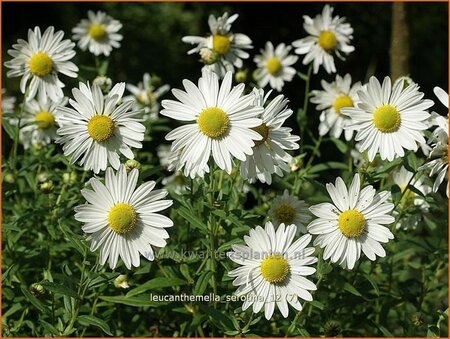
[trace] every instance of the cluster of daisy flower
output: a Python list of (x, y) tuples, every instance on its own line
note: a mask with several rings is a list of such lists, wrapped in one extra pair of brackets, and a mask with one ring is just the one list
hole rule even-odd
[[(166, 228), (173, 226), (173, 220), (159, 213), (172, 205), (165, 190), (154, 190), (156, 184), (153, 180), (138, 185), (139, 170), (122, 159), (134, 160), (133, 150), (142, 148), (146, 129), (145, 122), (162, 115), (184, 123), (165, 135), (171, 146), (158, 151), (164, 154), (164, 166), (172, 171), (181, 171), (185, 177), (202, 179), (216, 167), (230, 174), (234, 171), (251, 184), (257, 181), (271, 186), (274, 175), (281, 177), (290, 172), (294, 151), (298, 150), (300, 138), (285, 123), (293, 114), (286, 96), (262, 89), (268, 85), (280, 93), (286, 81), (291, 82), (298, 71), (293, 66), (300, 57), (290, 54), (292, 48), (316, 74), (322, 65), (327, 73), (336, 73), (335, 56), (342, 59), (355, 49), (351, 44), (353, 29), (343, 18), (333, 15), (333, 8), (327, 4), (316, 18), (304, 17), (304, 29), (310, 35), (289, 45), (282, 43), (275, 46), (270, 40), (254, 59), (257, 66), (254, 76), (258, 86), (250, 89), (244, 82), (233, 86), (233, 76), (250, 54), (246, 51), (254, 48), (248, 35), (231, 32), (238, 15), (210, 16), (208, 22), (211, 32), (206, 37), (186, 36), (182, 41), (195, 45), (187, 54), (198, 53), (204, 66), (196, 84), (187, 78), (182, 81), (183, 89), (172, 89), (173, 99), (159, 100), (170, 88), (160, 85), (147, 72), (139, 85), (120, 83), (113, 85), (109, 77), (97, 78), (92, 84), (80, 82), (69, 99), (63, 95), (64, 84), (58, 76), (77, 77), (78, 67), (70, 61), (75, 56), (74, 43), (50, 26), (42, 35), (39, 27), (28, 31), (28, 41), (19, 40), (8, 53), (14, 58), (6, 63), (9, 77), (21, 77), (20, 89), (25, 99), (24, 115), (10, 120), (20, 127), (20, 139), (26, 149), (34, 145), (61, 144), (64, 155), (98, 176), (90, 179), (81, 193), (87, 203), (75, 207), (75, 219), (82, 223), (93, 252), (100, 248), (100, 264), (116, 268), (120, 256), (128, 269), (140, 266), (140, 256), (154, 261), (156, 248), (164, 247), (169, 236)], [(272, 201), (268, 222), (251, 230), (244, 238), (245, 245), (233, 245), (228, 258), (240, 266), (228, 272), (238, 295), (249, 297), (242, 306), (243, 311), (251, 306), (255, 313), (264, 309), (265, 318), (271, 319), (276, 306), (285, 318), (289, 315), (289, 305), (299, 311), (303, 308), (300, 300), (311, 301), (316, 285), (305, 277), (315, 273), (316, 249), (309, 244), (323, 249), (323, 258), (351, 270), (363, 254), (370, 260), (387, 255), (382, 245), (395, 238), (390, 224), (404, 227), (412, 221), (396, 220), (399, 215), (389, 191), (378, 191), (355, 174), (348, 186), (340, 176), (325, 186), (331, 202), (324, 202), (311, 206), (286, 190)], [(367, 153), (368, 160), (392, 161), (427, 144), (424, 134), (427, 129), (436, 126), (429, 139), (429, 161), (420, 168), (436, 178), (432, 189), (424, 181), (424, 177), (414, 180), (415, 174), (403, 168), (393, 175), (393, 182), (401, 189), (403, 209), (412, 206), (426, 210), (429, 206), (416, 192), (424, 194), (436, 192), (448, 174), (448, 117), (428, 113), (434, 102), (425, 98), (416, 83), (394, 82), (387, 76), (381, 81), (372, 76), (367, 84), (353, 83), (350, 74), (336, 76), (333, 82), (321, 81), (323, 90), (313, 90), (310, 99), (320, 113), (319, 135), (357, 141), (357, 153)], [(104, 13), (91, 12), (72, 31), (80, 50), (108, 57), (114, 48), (120, 47), (122, 24)], [(448, 109), (448, 95), (437, 87), (436, 96)], [(14, 110), (14, 101), (4, 100), (2, 110)], [(132, 94), (124, 97), (125, 88)]]

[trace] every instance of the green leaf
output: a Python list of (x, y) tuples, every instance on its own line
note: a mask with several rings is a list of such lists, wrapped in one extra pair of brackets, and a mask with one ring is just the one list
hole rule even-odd
[(66, 239), (71, 246), (75, 249), (82, 255), (83, 255), (83, 257), (86, 252), (87, 248), (86, 244), (82, 241), (80, 236), (73, 233), (64, 222), (60, 222), (60, 228)]
[(115, 303), (122, 304), (130, 306), (141, 307), (147, 306), (156, 307), (163, 306), (169, 304), (169, 302), (163, 301), (153, 301), (149, 299), (151, 298), (145, 297), (148, 299), (144, 299), (141, 297), (136, 297), (114, 296), (99, 296), (99, 298), (105, 301)]
[(311, 168), (309, 171), (310, 174), (315, 173), (316, 173), (332, 169), (348, 169), (348, 167), (346, 164), (339, 162), (328, 162), (324, 163), (321, 163), (316, 165), (312, 167)]
[(310, 303), (312, 306), (317, 308), (321, 310), (324, 310), (325, 306), (324, 304), (316, 300), (312, 300), (314, 301), (310, 301)]
[(78, 316), (77, 320), (81, 325), (86, 326), (92, 325), (100, 328), (102, 331), (111, 336), (113, 336), (110, 329), (109, 325), (103, 320), (91, 315), (82, 315)]
[(77, 298), (78, 300), (78, 295), (75, 291), (64, 285), (59, 284), (51, 282), (42, 282), (41, 285), (47, 290), (53, 293), (70, 297)]
[(357, 296), (362, 296), (362, 294), (354, 287), (350, 284), (349, 283), (345, 283), (344, 286), (344, 290), (345, 290)]
[(50, 314), (50, 310), (40, 301), (28, 291), (25, 287), (21, 286), (21, 290), (24, 295), (31, 303), (34, 306), (41, 312), (43, 313)]
[(336, 146), (341, 153), (345, 154), (347, 152), (348, 148), (347, 144), (342, 141), (342, 140), (332, 137), (330, 137), (330, 139)]
[(393, 338), (395, 336), (392, 333), (383, 326), (379, 325), (376, 325), (378, 328), (382, 333), (385, 337), (389, 337)]
[(194, 295), (201, 295), (206, 289), (209, 281), (213, 273), (211, 271), (207, 271), (203, 273), (202, 273), (198, 279), (194, 289), (193, 292)]
[(415, 173), (417, 170), (417, 159), (414, 153), (410, 151), (404, 159), (403, 164), (408, 171)]
[(160, 288), (175, 286), (178, 286), (187, 284), (187, 281), (180, 279), (176, 278), (158, 277), (157, 277), (129, 291), (126, 296), (131, 297), (145, 292), (149, 290)]
[(377, 296), (381, 295), (380, 294), (380, 292), (377, 284), (374, 279), (370, 275), (366, 274), (364, 274), (364, 277), (367, 279), (374, 289)]
[(8, 135), (12, 140), (14, 140), (16, 135), (16, 130), (15, 126), (13, 126), (6, 120), (8, 119), (2, 119), (2, 126)]
[(61, 336), (61, 333), (53, 326), (47, 322), (41, 319), (39, 321), (42, 326), (43, 326), (45, 330), (49, 332), (49, 334), (53, 334), (54, 336), (59, 337)]
[(226, 314), (212, 308), (204, 304), (199, 304), (200, 309), (209, 316), (212, 321), (221, 328), (225, 330), (235, 330), (233, 323), (229, 317)]
[(98, 73), (99, 71), (99, 75), (103, 76), (107, 73), (109, 62), (108, 60), (104, 60), (99, 68)]
[(193, 227), (197, 228), (205, 233), (208, 233), (208, 229), (206, 225), (196, 216), (189, 210), (185, 207), (184, 206), (180, 206), (177, 211), (179, 215), (190, 223)]

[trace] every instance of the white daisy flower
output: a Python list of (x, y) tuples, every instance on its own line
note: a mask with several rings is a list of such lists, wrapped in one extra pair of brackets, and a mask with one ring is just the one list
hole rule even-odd
[[(253, 154), (247, 155), (245, 161), (241, 162), (240, 171), (242, 177), (253, 183), (256, 179), (263, 183), (272, 184), (272, 174), (276, 174), (281, 177), (283, 176), (283, 171), (289, 172), (290, 168), (288, 164), (292, 160), (292, 156), (285, 151), (299, 149), (298, 141), (301, 137), (291, 134), (292, 129), (287, 127), (282, 127), (287, 118), (291, 116), (293, 111), (287, 107), (289, 101), (282, 95), (278, 95), (265, 107), (261, 116), (262, 124), (253, 128), (263, 139), (256, 141), (253, 150)], [(270, 92), (264, 98), (264, 90), (254, 89), (255, 101), (256, 106), (263, 107), (266, 102)]]
[(172, 93), (180, 101), (168, 100), (163, 100), (161, 114), (181, 121), (195, 121), (195, 123), (179, 127), (167, 134), (166, 140), (174, 140), (172, 146), (172, 152), (179, 154), (179, 170), (183, 167), (185, 175), (193, 177), (197, 174), (208, 172), (208, 163), (211, 153), (216, 164), (230, 174), (232, 170), (232, 156), (244, 162), (247, 156), (253, 153), (254, 140), (262, 140), (262, 136), (251, 128), (259, 126), (262, 122), (258, 117), (263, 111), (263, 107), (253, 106), (254, 97), (252, 93), (242, 96), (245, 85), (240, 84), (232, 88), (232, 72), (227, 72), (220, 86), (217, 74), (204, 70), (197, 86), (189, 80), (183, 80), (185, 91), (173, 89)]
[[(430, 176), (437, 175), (433, 185), (433, 192), (437, 192), (440, 186), (444, 180), (447, 180), (447, 187), (446, 192), (448, 197), (449, 192), (448, 175), (448, 120), (448, 116), (445, 117), (433, 112), (432, 116), (433, 120), (433, 125), (437, 125), (437, 127), (433, 132), (428, 141), (431, 145), (432, 149), (429, 155), (429, 159), (433, 159), (421, 167), (421, 169), (431, 168)], [(436, 96), (443, 105), (448, 108), (449, 104), (449, 96), (444, 90), (438, 87), (434, 87), (434, 92)]]
[[(342, 114), (341, 109), (345, 107), (352, 107), (359, 102), (357, 92), (361, 87), (360, 81), (352, 85), (351, 77), (350, 74), (346, 74), (343, 78), (337, 74), (335, 81), (329, 83), (324, 80), (321, 81), (323, 91), (319, 90), (313, 90), (312, 95), (311, 102), (317, 105), (317, 110), (322, 112), (320, 116), (319, 133), (322, 137), (328, 133), (333, 137), (336, 138), (340, 137), (345, 127), (348, 126), (351, 121), (349, 117)], [(350, 141), (353, 136), (353, 130), (345, 130), (345, 140)]]
[(93, 189), (82, 189), (81, 193), (88, 203), (75, 207), (75, 220), (84, 223), (82, 230), (88, 234), (88, 240), (92, 241), (90, 250), (95, 251), (100, 247), (100, 264), (104, 265), (108, 259), (110, 269), (115, 269), (120, 255), (127, 269), (140, 266), (140, 254), (150, 261), (154, 260), (154, 252), (152, 246), (160, 248), (164, 247), (169, 236), (165, 228), (173, 226), (173, 222), (167, 217), (157, 213), (171, 206), (173, 202), (169, 200), (160, 200), (167, 196), (167, 190), (153, 190), (155, 186), (155, 181), (146, 182), (136, 188), (139, 172), (136, 168), (127, 175), (125, 168), (122, 164), (115, 175), (110, 167), (106, 171), (104, 184), (96, 178), (91, 178), (89, 182)]
[(54, 33), (54, 27), (50, 26), (42, 35), (39, 27), (35, 27), (34, 30), (29, 29), (28, 34), (28, 41), (19, 39), (12, 49), (8, 50), (8, 54), (12, 56), (12, 60), (5, 62), (5, 66), (11, 69), (7, 74), (8, 77), (17, 77), (22, 76), (20, 83), (20, 91), (25, 94), (28, 85), (27, 100), (34, 98), (37, 93), (39, 102), (43, 102), (49, 98), (54, 101), (60, 100), (64, 95), (62, 89), (65, 85), (58, 79), (58, 72), (73, 78), (77, 78), (78, 67), (70, 61), (75, 55), (74, 47), (75, 45), (70, 39), (62, 40), (65, 32), (61, 31)]
[(246, 297), (241, 309), (245, 310), (252, 306), (253, 313), (258, 313), (264, 308), (265, 317), (268, 321), (272, 316), (276, 305), (285, 319), (289, 314), (289, 303), (295, 310), (302, 311), (302, 306), (299, 300), (313, 301), (313, 297), (309, 291), (316, 290), (316, 285), (304, 277), (314, 274), (317, 269), (307, 266), (317, 262), (317, 258), (312, 256), (315, 250), (313, 247), (305, 247), (311, 242), (311, 235), (307, 234), (292, 243), (297, 231), (295, 225), (286, 226), (282, 223), (275, 232), (272, 223), (267, 222), (264, 230), (260, 225), (250, 231), (249, 236), (244, 237), (245, 245), (232, 245), (233, 252), (227, 253), (230, 259), (241, 266), (229, 272), (229, 276), (235, 278), (232, 285), (237, 286), (236, 295)]
[(144, 137), (145, 128), (140, 122), (141, 112), (131, 110), (133, 101), (126, 101), (119, 104), (125, 89), (125, 83), (116, 84), (105, 97), (98, 85), (91, 86), (80, 83), (78, 88), (71, 90), (75, 100), (69, 99), (70, 104), (73, 108), (60, 108), (61, 115), (58, 120), (60, 127), (57, 132), (61, 138), (56, 142), (64, 144), (63, 151), (66, 156), (72, 156), (71, 161), (73, 163), (80, 159), (79, 163), (84, 166), (84, 170), (93, 170), (95, 174), (101, 170), (105, 170), (108, 164), (117, 169), (120, 164), (119, 152), (129, 159), (133, 159), (134, 155), (130, 147), (141, 148)]
[(89, 52), (97, 56), (102, 55), (109, 56), (113, 48), (120, 48), (120, 42), (123, 38), (122, 34), (117, 34), (122, 27), (122, 24), (117, 20), (113, 19), (112, 17), (101, 11), (95, 13), (92, 11), (88, 11), (88, 19), (82, 19), (80, 23), (76, 27), (72, 29), (73, 39), (78, 41), (77, 45), (81, 50), (85, 51), (89, 48)]
[(405, 153), (403, 149), (417, 151), (418, 145), (425, 142), (423, 131), (427, 129), (426, 120), (430, 115), (426, 110), (433, 105), (433, 101), (423, 99), (423, 93), (419, 92), (417, 85), (410, 85), (404, 89), (402, 82), (397, 82), (392, 88), (390, 77), (385, 77), (382, 86), (375, 77), (371, 77), (368, 84), (362, 87), (358, 92), (360, 102), (354, 107), (341, 108), (341, 112), (351, 118), (351, 124), (346, 128), (357, 130), (356, 141), (362, 141), (360, 151), (368, 150), (369, 161), (373, 160), (378, 152), (382, 160), (392, 161), (395, 157), (403, 157)]
[(304, 200), (300, 200), (296, 197), (289, 194), (288, 190), (284, 190), (283, 195), (277, 197), (272, 201), (270, 210), (269, 211), (269, 216), (273, 223), (276, 228), (281, 224), (289, 225), (294, 224), (297, 226), (297, 235), (308, 232), (305, 225), (309, 223), (312, 217), (311, 216), (307, 205)]
[(387, 214), (393, 210), (394, 204), (386, 202), (390, 197), (390, 192), (384, 191), (379, 193), (370, 185), (360, 189), (360, 176), (356, 173), (348, 190), (343, 180), (339, 176), (334, 185), (330, 183), (325, 186), (334, 204), (323, 203), (310, 207), (310, 211), (319, 218), (312, 221), (307, 227), (310, 234), (317, 235), (313, 244), (325, 248), (323, 256), (324, 260), (328, 259), (350, 269), (354, 268), (355, 262), (361, 257), (361, 250), (370, 260), (374, 261), (376, 256), (383, 257), (387, 254), (379, 242), (386, 243), (395, 237), (385, 225), (395, 222), (395, 218)]
[(221, 17), (209, 16), (208, 23), (212, 34), (206, 37), (194, 36), (186, 36), (182, 38), (183, 42), (198, 45), (187, 52), (188, 54), (199, 53), (205, 65), (203, 68), (214, 72), (222, 78), (229, 71), (234, 71), (234, 67), (240, 69), (243, 65), (242, 59), (249, 59), (249, 54), (243, 50), (253, 48), (251, 39), (246, 35), (239, 33), (235, 33), (231, 32), (231, 25), (238, 17), (238, 13), (229, 17), (228, 13), (224, 13)]
[(260, 49), (261, 55), (255, 55), (254, 61), (257, 65), (258, 68), (255, 72), (255, 78), (257, 81), (259, 86), (262, 88), (269, 84), (271, 88), (275, 89), (280, 93), (285, 82), (291, 82), (296, 72), (294, 68), (290, 66), (297, 62), (298, 56), (288, 55), (292, 47), (291, 46), (287, 46), (283, 43), (279, 44), (275, 49), (271, 42), (266, 42), (265, 49)]
[(295, 53), (302, 55), (306, 54), (303, 60), (303, 64), (306, 65), (313, 62), (313, 72), (317, 73), (321, 64), (328, 73), (335, 73), (336, 69), (333, 54), (339, 58), (345, 60), (344, 56), (354, 51), (354, 47), (349, 44), (353, 37), (353, 29), (349, 23), (345, 23), (345, 18), (337, 16), (332, 17), (334, 8), (328, 5), (325, 5), (322, 12), (313, 19), (308, 16), (303, 16), (304, 20), (304, 29), (309, 35), (308, 37), (295, 41), (291, 44), (296, 48)]
[(160, 108), (159, 102), (159, 98), (169, 91), (170, 87), (168, 85), (164, 85), (156, 89), (152, 84), (151, 76), (147, 72), (143, 76), (143, 82), (139, 82), (137, 86), (131, 84), (127, 84), (126, 89), (133, 95), (124, 98), (134, 100), (135, 104), (135, 109), (144, 109), (144, 120), (153, 119), (157, 119)]
[(31, 145), (38, 146), (44, 146), (51, 143), (52, 141), (57, 139), (57, 129), (58, 127), (56, 122), (59, 115), (58, 107), (67, 106), (68, 98), (65, 97), (54, 103), (52, 100), (40, 101), (34, 99), (26, 102), (24, 113), (21, 120), (21, 126), (19, 137), (20, 140), (23, 144), (25, 149), (28, 149)]
[[(424, 198), (408, 188), (408, 183), (425, 196), (431, 192), (431, 187), (423, 183), (426, 177), (427, 176), (422, 176), (416, 180), (412, 179), (414, 174), (402, 166), (398, 171), (393, 174), (393, 181), (400, 189), (403, 195), (401, 202), (400, 202), (403, 209), (408, 209), (415, 206), (422, 212), (428, 212), (429, 204), (424, 199)], [(399, 220), (396, 226), (397, 228), (415, 228), (421, 219), (422, 217), (422, 213), (417, 212), (407, 217)], [(394, 211), (393, 215), (397, 216), (399, 212)]]
[(1, 93), (1, 107), (2, 113), (10, 113), (14, 112), (15, 105), (16, 99), (15, 97), (6, 95), (6, 89), (2, 88)]

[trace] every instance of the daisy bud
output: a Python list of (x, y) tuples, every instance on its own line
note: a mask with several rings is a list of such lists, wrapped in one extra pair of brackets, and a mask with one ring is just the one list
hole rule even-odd
[(151, 77), (150, 84), (151, 86), (158, 87), (162, 85), (162, 81), (160, 77), (154, 74)]
[(53, 182), (51, 181), (47, 181), (49, 182), (45, 182), (40, 185), (40, 189), (42, 192), (47, 194), (53, 191), (54, 187)]
[(73, 185), (77, 180), (77, 174), (74, 170), (74, 172), (68, 173), (64, 173), (63, 176), (63, 183), (66, 184)]
[(419, 327), (424, 323), (424, 318), (423, 314), (419, 313), (415, 313), (412, 318), (412, 322), (414, 326)]
[(45, 172), (41, 172), (37, 174), (37, 180), (41, 183), (46, 182), (48, 179), (48, 173), (44, 171)]
[(288, 163), (289, 166), (292, 172), (294, 172), (301, 168), (301, 167), (303, 164), (302, 159), (298, 156), (294, 158), (293, 158), (291, 162)]
[(32, 295), (34, 295), (36, 297), (42, 296), (45, 292), (45, 290), (44, 288), (41, 284), (37, 283), (33, 283), (30, 287), (29, 289)]
[(218, 54), (214, 51), (208, 48), (202, 48), (199, 53), (201, 57), (201, 60), (204, 64), (209, 65), (213, 64), (217, 61), (218, 57)]
[(5, 174), (3, 179), (5, 183), (13, 184), (15, 181), (14, 175), (10, 173), (6, 173), (8, 174)]
[(110, 92), (112, 85), (112, 81), (109, 77), (103, 76), (98, 76), (93, 80), (93, 84), (96, 85), (98, 85), (104, 94), (106, 94)]
[(239, 70), (239, 71), (235, 73), (235, 78), (236, 82), (241, 83), (245, 83), (247, 80), (248, 70), (244, 69), (246, 70)]
[(130, 159), (125, 162), (125, 168), (128, 174), (132, 169), (135, 169), (140, 170), (142, 166), (139, 161), (132, 159)]
[(119, 275), (114, 281), (114, 285), (116, 288), (120, 288), (125, 289), (129, 288), (128, 280), (128, 276), (126, 275)]
[(324, 333), (325, 337), (335, 337), (339, 335), (341, 331), (340, 325), (337, 322), (333, 321), (329, 321), (325, 324), (324, 329)]

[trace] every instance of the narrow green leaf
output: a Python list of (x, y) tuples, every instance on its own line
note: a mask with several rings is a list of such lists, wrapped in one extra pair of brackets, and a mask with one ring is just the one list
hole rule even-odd
[(197, 280), (197, 282), (193, 291), (193, 294), (196, 295), (201, 295), (206, 289), (209, 281), (212, 275), (212, 272), (210, 271), (205, 271), (207, 272), (203, 272)]
[(354, 287), (350, 284), (349, 283), (345, 283), (344, 286), (344, 290), (345, 290), (357, 296), (362, 296), (362, 294)]
[(78, 300), (78, 296), (76, 292), (68, 287), (67, 286), (51, 282), (42, 282), (41, 285), (47, 290), (53, 293), (70, 297), (77, 298)]
[(2, 126), (10, 138), (13, 140), (15, 139), (16, 132), (16, 128), (10, 124), (7, 120), (8, 119), (2, 119)]
[(142, 307), (147, 306), (156, 307), (163, 306), (169, 304), (169, 302), (163, 301), (152, 301), (146, 295), (145, 299), (142, 297), (135, 297), (115, 296), (99, 296), (99, 298), (105, 301), (115, 303), (121, 304), (138, 307)]
[(404, 159), (403, 164), (408, 171), (412, 172), (416, 172), (417, 170), (417, 159), (414, 153), (410, 151)]
[(232, 321), (231, 320), (226, 314), (212, 308), (204, 304), (199, 304), (200, 309), (209, 316), (212, 321), (222, 329), (227, 331), (234, 330), (234, 326)]
[(196, 216), (189, 210), (185, 207), (184, 206), (180, 206), (177, 211), (178, 214), (183, 218), (189, 222), (193, 227), (197, 228), (205, 233), (208, 233), (208, 229), (206, 225)]
[(100, 328), (102, 331), (111, 336), (113, 336), (110, 329), (109, 325), (103, 320), (91, 315), (82, 315), (78, 316), (77, 320), (81, 325), (86, 326), (92, 325)]
[(32, 305), (38, 309), (39, 311), (43, 313), (50, 314), (50, 310), (40, 301), (27, 290), (26, 288), (22, 287), (21, 286), (21, 290), (25, 297), (30, 301)]
[(340, 152), (344, 154), (346, 153), (348, 149), (348, 145), (341, 140), (333, 137), (330, 138), (330, 139), (336, 146)]
[(129, 291), (126, 296), (131, 297), (145, 292), (149, 290), (160, 288), (175, 286), (178, 286), (187, 284), (187, 281), (180, 279), (176, 278), (158, 277), (157, 277)]
[(380, 294), (380, 292), (377, 284), (375, 280), (370, 275), (366, 274), (364, 274), (364, 277), (367, 279), (374, 289), (377, 296), (381, 295)]

